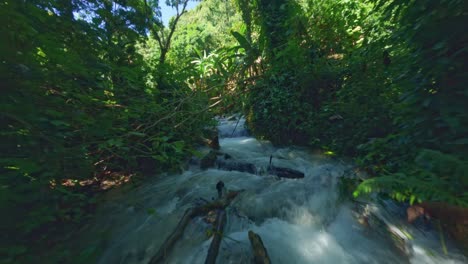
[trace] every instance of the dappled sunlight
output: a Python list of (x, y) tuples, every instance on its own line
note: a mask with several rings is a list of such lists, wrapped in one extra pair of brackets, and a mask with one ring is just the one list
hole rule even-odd
[(327, 58), (330, 59), (338, 60), (342, 60), (344, 56), (344, 54), (330, 54), (332, 55), (328, 55)]
[[(72, 179), (65, 179), (61, 180), (61, 185), (67, 187), (74, 187), (78, 186), (85, 187), (91, 187), (97, 190), (107, 190), (121, 185), (130, 182), (132, 178), (135, 174), (129, 174), (113, 172), (105, 172), (91, 179), (82, 180)], [(57, 185), (55, 181), (51, 181), (50, 184), (51, 188), (53, 188)]]

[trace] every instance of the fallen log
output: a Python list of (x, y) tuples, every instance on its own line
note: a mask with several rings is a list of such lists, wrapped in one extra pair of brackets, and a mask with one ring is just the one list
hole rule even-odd
[[(229, 161), (218, 159), (216, 162), (218, 169), (222, 170), (233, 171), (246, 172), (252, 174), (257, 174), (257, 170), (254, 164), (246, 162), (236, 161)], [(288, 168), (278, 167), (271, 165), (269, 165), (267, 169), (268, 174), (277, 176), (281, 178), (296, 179), (305, 177), (304, 173), (300, 171)]]
[(250, 230), (248, 233), (249, 239), (251, 243), (254, 255), (254, 263), (257, 264), (271, 264), (271, 261), (265, 248), (261, 238), (259, 235)]
[(268, 171), (269, 174), (275, 175), (281, 178), (288, 178), (292, 179), (303, 178), (305, 177), (304, 173), (293, 169), (278, 167), (273, 166), (269, 166)]
[(205, 264), (215, 264), (217, 256), (218, 256), (219, 248), (221, 244), (224, 228), (226, 222), (227, 216), (226, 218), (226, 213), (224, 210), (220, 210), (217, 215), (215, 232), (205, 261)]
[(197, 216), (205, 214), (213, 210), (224, 210), (241, 191), (230, 191), (223, 197), (210, 203), (200, 206), (193, 208), (187, 209), (175, 229), (164, 242), (156, 254), (151, 259), (149, 263), (154, 264), (163, 262), (164, 260), (175, 243), (182, 235), (184, 231), (186, 226), (189, 224), (190, 220)]

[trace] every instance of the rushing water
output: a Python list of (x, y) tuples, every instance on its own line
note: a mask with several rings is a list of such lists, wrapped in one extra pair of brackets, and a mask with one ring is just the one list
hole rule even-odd
[[(194, 166), (180, 175), (161, 176), (135, 189), (125, 192), (117, 190), (111, 191), (98, 212), (92, 227), (88, 232), (104, 249), (98, 263), (147, 263), (174, 229), (186, 209), (202, 202), (201, 198), (210, 200), (217, 195), (215, 185), (221, 179), (229, 190), (244, 189), (227, 210), (227, 221), (217, 263), (252, 263), (252, 252), (247, 233), (249, 229), (260, 235), (273, 263), (463, 263), (467, 260), (445, 239), (450, 255), (444, 255), (437, 232), (409, 226), (405, 223), (402, 208), (388, 202), (388, 206), (379, 205), (367, 206), (369, 210), (380, 216), (387, 228), (393, 228), (404, 237), (411, 235), (413, 239), (406, 241), (410, 254), (406, 255), (397, 249), (388, 233), (378, 232), (367, 225), (362, 225), (356, 220), (355, 203), (340, 201), (337, 189), (338, 178), (351, 174), (353, 167), (349, 164), (297, 148), (275, 148), (268, 142), (248, 137), (244, 125), (244, 120), (236, 121), (220, 120), (219, 128), (221, 152), (229, 154), (233, 160), (255, 164), (258, 171), (257, 175), (234, 171), (226, 171), (215, 169), (201, 170)], [(211, 227), (201, 218), (195, 218), (186, 228), (183, 236), (169, 254), (167, 263), (204, 263), (211, 240), (206, 234)], [(298, 170), (306, 174), (304, 179), (282, 179), (262, 173), (269, 163), (271, 155), (275, 166)]]

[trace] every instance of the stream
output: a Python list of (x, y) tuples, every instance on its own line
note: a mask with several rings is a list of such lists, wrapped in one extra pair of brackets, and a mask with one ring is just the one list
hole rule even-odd
[[(100, 206), (85, 239), (90, 243), (98, 243), (103, 250), (98, 263), (147, 263), (174, 229), (186, 209), (216, 198), (215, 184), (221, 180), (229, 190), (243, 190), (227, 209), (227, 220), (219, 253), (216, 263), (252, 263), (253, 254), (247, 234), (250, 229), (260, 235), (273, 263), (467, 263), (466, 259), (446, 236), (444, 240), (449, 254), (444, 253), (438, 230), (421, 224), (410, 225), (406, 223), (405, 206), (389, 201), (367, 201), (360, 204), (340, 199), (338, 185), (340, 177), (353, 177), (355, 168), (351, 163), (296, 147), (277, 148), (267, 141), (261, 141), (249, 136), (244, 126), (245, 120), (220, 119), (218, 128), (222, 153), (228, 154), (229, 160), (254, 164), (257, 174), (222, 170), (214, 168), (202, 170), (195, 164), (179, 175), (162, 175), (146, 181), (141, 186), (125, 191), (116, 189), (109, 191)], [(192, 220), (185, 230), (184, 235), (168, 254), (167, 263), (204, 263), (212, 238), (208, 236), (212, 226), (200, 217)], [(284, 179), (266, 173), (271, 157), (273, 165), (303, 172), (305, 177), (301, 179)], [(364, 212), (373, 215), (365, 225), (359, 222), (359, 214)], [(395, 241), (399, 241), (403, 246), (397, 246)], [(206, 153), (208, 149), (199, 150)]]

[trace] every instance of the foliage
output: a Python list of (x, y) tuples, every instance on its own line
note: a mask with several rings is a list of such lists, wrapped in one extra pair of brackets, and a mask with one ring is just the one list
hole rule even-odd
[[(386, 163), (401, 164), (398, 168), (393, 167), (384, 177), (364, 182), (362, 186), (368, 189), (384, 185), (387, 191), (393, 193), (401, 193), (404, 189), (421, 200), (442, 200), (454, 204), (467, 205), (468, 201), (466, 193), (467, 183), (467, 174), (462, 170), (465, 166), (467, 125), (466, 121), (467, 113), (465, 103), (468, 94), (465, 85), (468, 80), (466, 72), (468, 54), (466, 48), (468, 41), (462, 25), (468, 20), (462, 15), (463, 5), (462, 1), (424, 1), (414, 2), (393, 1), (379, 3), (387, 19), (394, 19), (400, 26), (391, 37), (389, 41), (395, 43), (402, 42), (407, 46), (402, 61), (403, 66), (394, 71), (392, 81), (402, 87), (402, 96), (395, 108), (394, 121), (400, 131), (390, 136), (396, 139), (394, 149), (406, 149), (408, 160), (403, 160), (394, 152), (384, 153)], [(415, 162), (407, 162), (414, 158)], [(448, 30), (452, 34), (445, 34)]]
[[(241, 46), (252, 47), (247, 49), (252, 51), (246, 53), (246, 62), (253, 66), (259, 56), (262, 63), (260, 67), (261, 71), (250, 71), (251, 77), (262, 73), (262, 78), (253, 82), (250, 86), (249, 100), (247, 104), (249, 108), (248, 120), (254, 132), (260, 136), (265, 136), (277, 143), (285, 143), (302, 142), (304, 137), (303, 131), (311, 109), (307, 108), (308, 104), (302, 101), (308, 99), (304, 94), (315, 92), (315, 87), (311, 87), (308, 79), (300, 79), (309, 70), (305, 61), (308, 57), (308, 46), (300, 6), (291, 1), (276, 1), (270, 4), (260, 1), (247, 9), (254, 10), (256, 21), (261, 28), (259, 36), (255, 43), (250, 44), (252, 37), (245, 36), (245, 40), (236, 37)], [(244, 19), (249, 16), (243, 15)]]
[(354, 193), (355, 196), (372, 192), (378, 191), (387, 193), (397, 200), (402, 201), (409, 200), (411, 204), (416, 201), (442, 200), (453, 204), (457, 204), (463, 206), (468, 206), (467, 200), (466, 187), (468, 184), (468, 162), (460, 160), (451, 155), (432, 150), (422, 150), (416, 158), (415, 162), (400, 172), (390, 174), (374, 178), (367, 180), (360, 184)]
[[(260, 36), (250, 42), (257, 42), (264, 60), (265, 68), (260, 80), (249, 84), (250, 95), (247, 104), (248, 121), (254, 132), (279, 144), (289, 143), (304, 144), (331, 150), (356, 157), (358, 163), (374, 176), (383, 176), (365, 181), (355, 194), (371, 191), (386, 191), (401, 200), (442, 200), (454, 204), (466, 204), (466, 194), (459, 190), (466, 187), (466, 175), (455, 171), (454, 162), (447, 162), (442, 156), (463, 162), (466, 156), (467, 113), (465, 104), (466, 100), (467, 37), (463, 32), (466, 18), (462, 1), (331, 1), (313, 0), (296, 2), (287, 0), (268, 2), (259, 0), (251, 2), (237, 1), (244, 21), (250, 28), (252, 36)], [(447, 170), (429, 170), (421, 165), (420, 159), (426, 159), (428, 164), (445, 164)], [(428, 157), (426, 149), (431, 149), (440, 155)]]
[(235, 43), (229, 31), (236, 30), (241, 26), (241, 21), (231, 1), (205, 0), (192, 10), (190, 10), (180, 19), (177, 31), (174, 34), (172, 48), (168, 55), (170, 62), (175, 65), (185, 65), (191, 61), (193, 57), (199, 56), (199, 53), (205, 52), (209, 54), (221, 48), (225, 48), (232, 47)]
[[(467, 108), (467, 61), (466, 8), (462, 0), (383, 1), (267, 0), (205, 0), (195, 10), (185, 11), (187, 1), (167, 1), (179, 11), (166, 28), (161, 21), (160, 2), (155, 0), (89, 0), (44, 0), (22, 1), (7, 0), (0, 3), (1, 34), (0, 51), (0, 131), (2, 138), (0, 161), (1, 209), (8, 213), (1, 221), (1, 262), (33, 262), (32, 256), (59, 244), (57, 237), (73, 231), (91, 215), (98, 186), (112, 175), (125, 178), (135, 173), (148, 174), (179, 169), (194, 148), (214, 114), (243, 111), (253, 132), (278, 144), (301, 144), (355, 157), (358, 164), (374, 177), (361, 183), (356, 190), (355, 196), (377, 191), (387, 193), (399, 201), (439, 200), (458, 205), (468, 205), (467, 186), (468, 123)], [(87, 263), (94, 254), (94, 249), (84, 250)], [(69, 253), (54, 262), (68, 262)], [(355, 183), (343, 184), (345, 191)]]
[[(0, 51), (1, 63), (0, 132), (2, 136), (0, 163), (1, 179), (1, 210), (6, 213), (1, 220), (1, 262), (30, 263), (34, 255), (48, 255), (46, 249), (56, 245), (91, 215), (94, 204), (94, 195), (111, 174), (122, 178), (137, 172), (151, 174), (169, 170), (178, 170), (184, 160), (190, 156), (199, 137), (213, 115), (206, 110), (207, 100), (205, 95), (191, 90), (184, 81), (171, 74), (165, 74), (160, 84), (154, 84), (158, 72), (140, 53), (148, 37), (149, 24), (145, 17), (147, 11), (143, 1), (70, 1), (37, 0), (33, 1), (3, 1), (0, 5), (0, 16), (3, 24)], [(56, 261), (70, 262), (64, 259)]]
[[(167, 53), (167, 60), (162, 73), (172, 75), (171, 80), (183, 80), (199, 96), (203, 95), (208, 104), (207, 109), (215, 113), (221, 114), (226, 111), (235, 111), (232, 107), (239, 94), (233, 95), (234, 86), (240, 71), (236, 69), (241, 67), (240, 48), (235, 46), (235, 41), (230, 32), (242, 26), (238, 16), (231, 1), (207, 0), (202, 2), (195, 8), (186, 12), (179, 18), (177, 28), (174, 32), (171, 44), (171, 48)], [(150, 39), (141, 50), (148, 62), (156, 68), (161, 64), (155, 54), (161, 54), (160, 45)]]
[[(149, 30), (159, 46), (159, 66), (162, 67), (165, 65), (166, 57), (168, 52), (171, 45), (172, 39), (179, 21), (182, 16), (186, 11), (187, 5), (190, 0), (167, 0), (166, 4), (176, 10), (176, 14), (170, 22), (168, 28), (165, 28), (160, 17), (160, 12), (158, 6), (159, 1), (153, 1), (143, 0), (145, 7), (145, 16), (150, 24), (149, 26)], [(158, 73), (161, 75), (164, 68)]]

